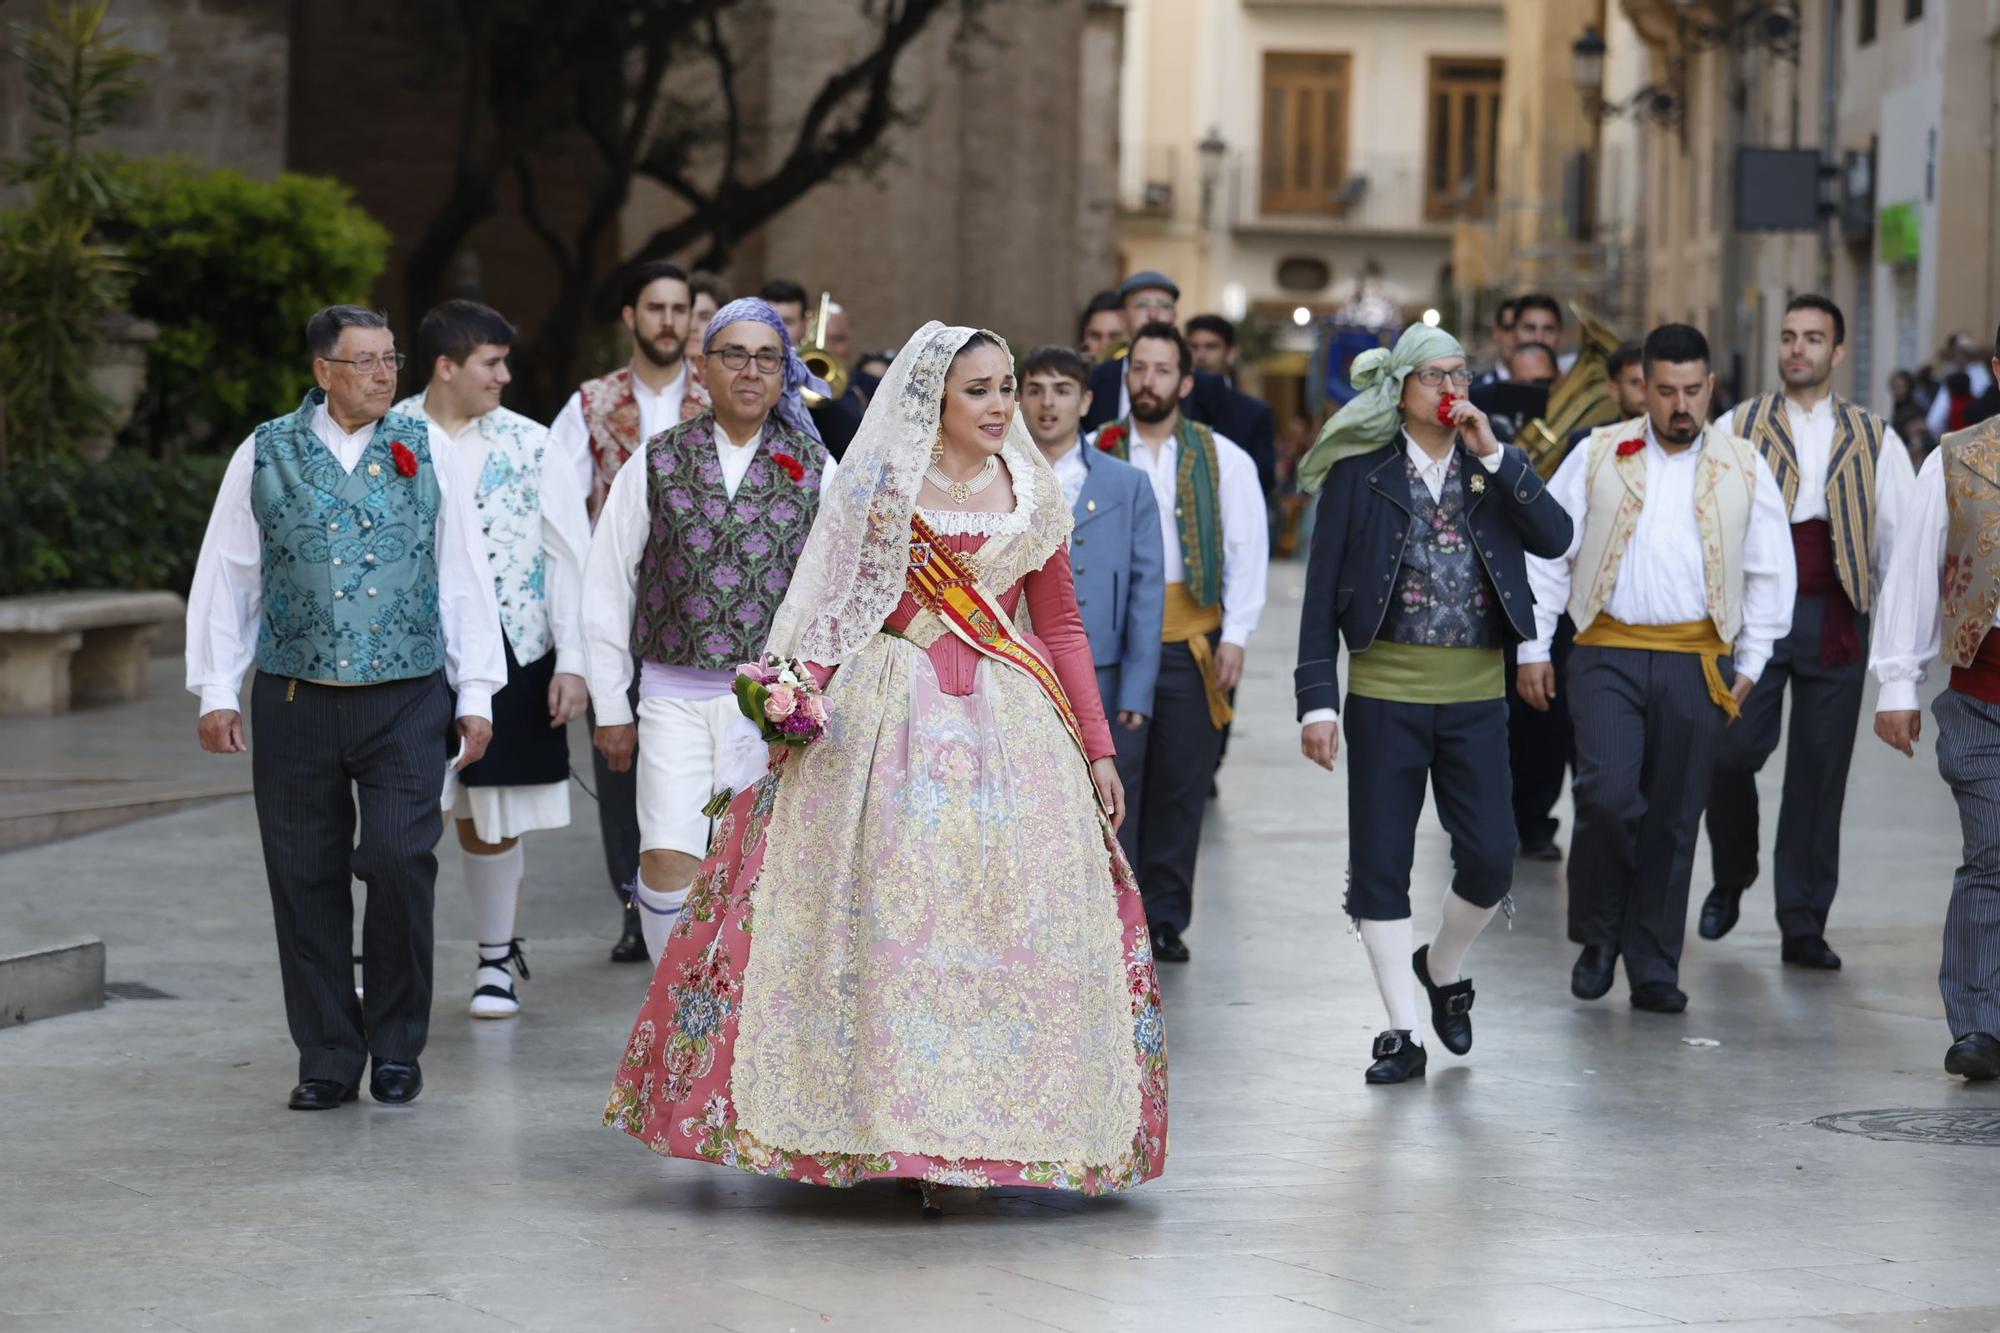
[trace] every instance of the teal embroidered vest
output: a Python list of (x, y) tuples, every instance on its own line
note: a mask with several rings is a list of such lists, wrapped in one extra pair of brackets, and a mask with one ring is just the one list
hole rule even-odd
[[(442, 495), (429, 454), (429, 431), (423, 420), (392, 412), (381, 419), (351, 473), (311, 431), (311, 420), (325, 393), (315, 387), (294, 414), (263, 424), (255, 433), (251, 502), (262, 532), (262, 612), (257, 651), (258, 669), (270, 674), (355, 685), (424, 677), (444, 666), (444, 644), (439, 609), (436, 530)], [(395, 464), (398, 443), (417, 461), (416, 475), (405, 478)]]
[[(1886, 425), (1880, 418), (1836, 396), (1832, 408), (1836, 425), (1826, 472), (1826, 498), (1837, 576), (1853, 607), (1864, 614), (1872, 607), (1871, 557), (1877, 514), (1874, 483), (1876, 466)], [(1751, 440), (1766, 461), (1782, 491), (1788, 521), (1796, 501), (1800, 478), (1796, 446), (1791, 436), (1783, 393), (1771, 390), (1749, 400), (1735, 409), (1733, 434)]]

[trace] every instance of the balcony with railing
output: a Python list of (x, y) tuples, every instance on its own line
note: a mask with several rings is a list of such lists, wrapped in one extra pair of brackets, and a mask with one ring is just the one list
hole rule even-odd
[(1451, 223), (1467, 213), (1448, 198), (1441, 208), (1439, 193), (1420, 159), (1389, 156), (1360, 156), (1303, 184), (1272, 164), (1246, 154), (1230, 154), (1217, 185), (1218, 219), (1242, 235), (1398, 235), (1441, 238), (1449, 236)]

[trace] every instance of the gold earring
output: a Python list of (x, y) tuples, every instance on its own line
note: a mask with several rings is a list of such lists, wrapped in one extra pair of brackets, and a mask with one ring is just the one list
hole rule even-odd
[(944, 454), (944, 443), (941, 433), (934, 443), (930, 456), (930, 460), (933, 465), (940, 464)]

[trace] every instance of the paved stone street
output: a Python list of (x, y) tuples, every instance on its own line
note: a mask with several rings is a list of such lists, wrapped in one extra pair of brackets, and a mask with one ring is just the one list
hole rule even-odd
[[(1620, 987), (1594, 1006), (1569, 998), (1559, 867), (1523, 867), (1513, 930), (1494, 929), (1473, 953), (1479, 1043), (1463, 1061), (1434, 1048), (1428, 1082), (1372, 1091), (1360, 1079), (1379, 1014), (1364, 955), (1340, 913), (1345, 788), (1298, 757), (1289, 686), (1299, 568), (1278, 565), (1264, 631), (1252, 642), (1242, 716), (1206, 835), (1190, 965), (1165, 970), (1173, 1079), (1171, 1157), (1162, 1180), (1105, 1201), (1006, 1191), (930, 1224), (890, 1185), (836, 1193), (658, 1158), (597, 1121), (645, 976), (603, 961), (616, 921), (586, 797), (575, 829), (529, 841), (527, 1008), (516, 1023), (477, 1023), (463, 1014), (473, 952), (454, 848), (441, 859), (437, 1009), (420, 1103), (300, 1116), (283, 1107), (293, 1076), (252, 809), (246, 797), (0, 857), (0, 945), (101, 934), (113, 983), (140, 983), (168, 995), (0, 1031), (0, 1330), (534, 1329), (931, 1330), (1569, 1330), (1662, 1327), (1970, 1333), (2000, 1327), (1999, 1149), (1829, 1133), (1816, 1117), (1900, 1107), (2000, 1111), (2000, 1087), (1970, 1089), (1943, 1074), (1937, 943), (1958, 834), (1928, 738), (1914, 764), (1865, 737), (1856, 765), (1833, 941), (1848, 963), (1837, 976), (1781, 968), (1767, 890), (1747, 898), (1744, 924), (1721, 945), (1690, 938), (1684, 1017), (1633, 1014)], [(129, 709), (136, 762), (201, 771), (248, 765), (198, 754), (190, 701), (162, 662), (165, 696)], [(1449, 865), (1441, 832), (1428, 820), (1419, 847), (1419, 931), (1429, 929)], [(1766, 773), (1768, 847), (1778, 772)], [(98, 758), (106, 715), (89, 720)]]

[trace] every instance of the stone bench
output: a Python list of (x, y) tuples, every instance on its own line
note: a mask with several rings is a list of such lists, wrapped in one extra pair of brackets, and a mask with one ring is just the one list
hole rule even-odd
[(49, 715), (68, 711), (73, 703), (108, 703), (141, 698), (146, 692), (150, 645), (163, 626), (185, 616), (185, 604), (177, 594), (158, 591), (83, 591), (0, 598), (0, 715)]

